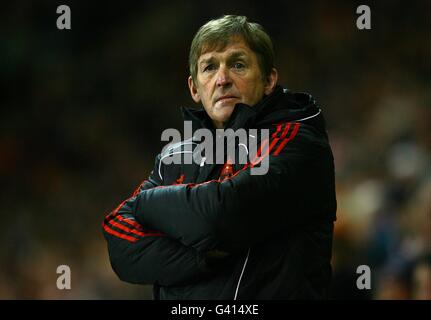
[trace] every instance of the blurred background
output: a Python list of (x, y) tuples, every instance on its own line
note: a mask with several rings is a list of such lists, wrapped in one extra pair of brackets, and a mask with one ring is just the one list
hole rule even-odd
[[(226, 14), (242, 14), (263, 25), (273, 39), (281, 84), (295, 91), (305, 91), (314, 95), (324, 111), (335, 158), (338, 207), (333, 256), (334, 278), (332, 299), (431, 299), (431, 60), (430, 23), (431, 2), (427, 1), (304, 2), (300, 1), (265, 2), (261, 1), (123, 1), (15, 1), (2, 4), (0, 11), (0, 73), (1, 79), (0, 126), (0, 213), (0, 299), (150, 299), (150, 287), (126, 284), (117, 279), (110, 266), (101, 228), (103, 217), (130, 194), (152, 169), (154, 157), (164, 145), (160, 140), (161, 132), (168, 127), (183, 128), (179, 107), (194, 105), (187, 88), (189, 46), (196, 30), (208, 20)], [(70, 266), (72, 273), (72, 289), (60, 291), (56, 287), (56, 267), (64, 264)], [(62, 4), (70, 5), (72, 30), (58, 30), (56, 7)], [(372, 275), (371, 290), (358, 290), (356, 285), (358, 265), (369, 265)], [(358, 30), (356, 9), (362, 3), (371, 7), (371, 30)]]

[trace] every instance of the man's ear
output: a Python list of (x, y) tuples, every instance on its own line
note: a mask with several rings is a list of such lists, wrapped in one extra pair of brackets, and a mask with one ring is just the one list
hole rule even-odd
[(188, 84), (192, 99), (197, 103), (200, 103), (201, 100), (197, 89), (193, 81), (192, 76), (189, 76), (188, 80)]
[(268, 76), (266, 80), (267, 80), (265, 87), (265, 95), (269, 95), (273, 90), (277, 83), (278, 79), (278, 73), (276, 69), (274, 68), (273, 67), (269, 76)]

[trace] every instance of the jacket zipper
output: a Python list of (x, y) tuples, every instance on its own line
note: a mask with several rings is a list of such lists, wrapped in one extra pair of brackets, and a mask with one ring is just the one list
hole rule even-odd
[(243, 274), (247, 264), (250, 252), (250, 248), (249, 247), (246, 258), (245, 259), (243, 267), (238, 281), (235, 293), (234, 300), (237, 300), (238, 292), (239, 288), (242, 278)]

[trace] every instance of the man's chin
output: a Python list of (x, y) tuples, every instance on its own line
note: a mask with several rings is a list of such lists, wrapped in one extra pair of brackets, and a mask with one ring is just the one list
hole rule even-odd
[(215, 110), (215, 118), (219, 121), (225, 122), (226, 121), (229, 119), (234, 109), (235, 105), (235, 104), (231, 105), (225, 105), (220, 108), (220, 107)]

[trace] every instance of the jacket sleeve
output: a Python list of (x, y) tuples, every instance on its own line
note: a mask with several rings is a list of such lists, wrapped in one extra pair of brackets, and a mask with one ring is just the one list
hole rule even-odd
[[(115, 210), (105, 217), (103, 224), (103, 233), (107, 242), (111, 266), (120, 279), (127, 282), (138, 284), (150, 284), (157, 283), (161, 285), (173, 285), (190, 283), (209, 274), (204, 257), (196, 248), (186, 246), (178, 241), (171, 238), (159, 231), (145, 228), (135, 220), (131, 214), (132, 210), (130, 205), (139, 193), (145, 190), (150, 190), (160, 184), (160, 179), (153, 171), (149, 178), (142, 183), (130, 198), (122, 202)], [(156, 158), (156, 169), (160, 157)]]
[(271, 134), (268, 143), (269, 170), (265, 175), (251, 175), (252, 164), (246, 166), (229, 179), (220, 182), (215, 180), (197, 185), (190, 184), (156, 188), (142, 192), (133, 203), (132, 211), (138, 221), (150, 227), (154, 227), (187, 245), (196, 245), (206, 239), (208, 244), (216, 244), (223, 250), (240, 250), (255, 244), (277, 232), (316, 221), (332, 219), (335, 211), (335, 200), (333, 158), (326, 136), (310, 126), (298, 123), (286, 123), (284, 129), (289, 132), (282, 140), (278, 134)]

